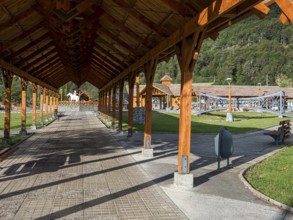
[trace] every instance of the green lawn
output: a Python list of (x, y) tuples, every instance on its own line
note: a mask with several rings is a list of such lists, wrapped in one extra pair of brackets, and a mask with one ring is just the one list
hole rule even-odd
[[(21, 126), (21, 113), (11, 113), (11, 130), (20, 130)], [(27, 138), (28, 136), (29, 135), (24, 135), (14, 134), (16, 135), (11, 135), (11, 142), (12, 142), (10, 146), (14, 145), (14, 144), (19, 142)], [(27, 123), (27, 128), (28, 130), (31, 126), (32, 122), (32, 115), (31, 113), (27, 113), (27, 119), (26, 117)], [(4, 130), (4, 113), (0, 113), (0, 130)], [(39, 114), (37, 114), (36, 123), (37, 127), (38, 126), (40, 125)], [(10, 147), (2, 145), (2, 137), (0, 137), (0, 148), (3, 147)], [(44, 124), (47, 124), (51, 121), (45, 122), (44, 120)]]
[(23, 135), (18, 134), (14, 135), (11, 135), (11, 144), (9, 145), (3, 145), (2, 143), (2, 139), (4, 138), (0, 137), (0, 149), (4, 147), (8, 147), (12, 146), (17, 143), (21, 142), (21, 141), (26, 139), (30, 136), (28, 135)]
[(272, 198), (289, 206), (293, 207), (293, 150), (293, 146), (284, 148), (274, 155), (260, 163), (252, 167), (246, 172), (245, 177), (255, 189)]
[[(259, 130), (271, 127), (278, 125), (279, 121), (283, 120), (285, 119), (279, 118), (274, 114), (267, 113), (247, 112), (237, 112), (233, 113), (234, 118), (234, 122), (226, 122), (226, 113), (222, 112), (213, 112), (213, 113), (197, 116), (192, 116), (192, 133), (217, 133), (221, 126), (226, 126), (232, 133), (236, 134)], [(163, 132), (178, 133), (179, 123), (179, 114), (173, 113), (165, 113), (153, 112), (152, 117), (152, 132)], [(123, 130), (127, 130), (127, 123), (128, 113), (124, 111), (123, 116)], [(143, 131), (144, 127), (143, 125), (134, 125), (134, 130)]]
[[(21, 128), (21, 113), (11, 113), (11, 121), (10, 125), (11, 130), (16, 130)], [(32, 115), (31, 113), (27, 113), (26, 116), (27, 128), (31, 128), (30, 127), (32, 123)], [(0, 113), (0, 130), (4, 130), (4, 113)], [(39, 114), (37, 113), (36, 121), (36, 125), (38, 126), (40, 125)], [(49, 122), (45, 122), (44, 120), (44, 124), (46, 124)]]

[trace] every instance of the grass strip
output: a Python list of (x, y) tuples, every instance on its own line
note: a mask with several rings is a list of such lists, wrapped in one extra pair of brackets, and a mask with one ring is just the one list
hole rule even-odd
[(289, 206), (293, 207), (293, 150), (293, 146), (289, 146), (291, 147), (286, 147), (280, 150), (279, 152), (263, 161), (253, 166), (245, 173), (245, 177), (252, 186), (257, 190), (269, 197), (273, 199)]

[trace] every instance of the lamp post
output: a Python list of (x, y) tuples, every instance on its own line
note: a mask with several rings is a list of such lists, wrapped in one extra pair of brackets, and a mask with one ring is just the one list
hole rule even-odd
[[(258, 85), (258, 97), (262, 96), (261, 95), (261, 83), (256, 84)], [(258, 108), (260, 108), (260, 97), (258, 100)]]
[(226, 121), (233, 121), (232, 109), (231, 96), (231, 83), (232, 79), (230, 78), (226, 78), (226, 80), (228, 84), (228, 111), (226, 117)]

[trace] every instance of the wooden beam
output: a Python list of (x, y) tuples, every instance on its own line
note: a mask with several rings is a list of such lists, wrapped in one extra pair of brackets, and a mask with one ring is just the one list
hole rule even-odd
[(91, 66), (95, 71), (96, 71), (104, 76), (104, 79), (102, 80), (107, 80), (112, 78), (112, 75), (110, 74), (102, 68), (101, 68), (100, 64), (93, 62), (92, 61)]
[(34, 52), (25, 57), (20, 61), (15, 64), (17, 66), (19, 66), (23, 64), (29, 60), (33, 58), (39, 54), (41, 54), (43, 50), (45, 50), (53, 46), (54, 45), (52, 41), (49, 42), (43, 46), (39, 48)]
[(62, 10), (55, 9), (54, 11), (56, 15), (58, 15), (62, 20), (67, 22), (69, 21), (83, 12), (96, 3), (93, 1), (83, 1), (69, 11), (67, 12), (65, 12)]
[(102, 38), (101, 37), (97, 39), (96, 39), (95, 43), (97, 44), (95, 45), (100, 45), (101, 47), (101, 44), (105, 47), (111, 50), (112, 53), (110, 53), (114, 55), (113, 56), (119, 57), (118, 60), (120, 57), (120, 60), (125, 60), (125, 56), (126, 58), (129, 54), (128, 53), (124, 53), (115, 47), (114, 44), (111, 44)]
[(167, 37), (168, 35), (168, 31), (164, 28), (154, 23), (148, 18), (143, 14), (138, 11), (123, 0), (115, 0), (113, 1), (117, 4), (130, 15), (133, 17), (142, 24), (144, 25), (161, 36), (162, 37)]
[(21, 126), (20, 134), (22, 135), (26, 135), (27, 134), (26, 125), (26, 113), (27, 97), (27, 87), (28, 83), (27, 79), (23, 78), (22, 77), (20, 81), (22, 90), (21, 94), (23, 95), (21, 95), (22, 108)]
[(93, 55), (92, 60), (101, 65), (101, 67), (102, 67), (107, 71), (115, 74), (111, 74), (112, 76), (114, 75), (118, 75), (120, 73), (119, 70), (117, 70), (112, 67), (106, 63), (101, 59), (98, 57), (94, 56)]
[(129, 73), (128, 82), (129, 91), (128, 104), (128, 137), (131, 137), (133, 134), (133, 96), (135, 79), (135, 75), (132, 71), (132, 73)]
[(116, 35), (115, 35), (109, 31), (104, 28), (102, 28), (98, 31), (104, 33), (105, 35), (113, 40), (117, 43), (118, 43), (118, 45), (124, 48), (128, 51), (133, 55), (136, 57), (140, 57), (141, 56), (137, 53), (137, 49), (136, 49), (132, 47), (122, 40)]
[(145, 66), (144, 71), (146, 83), (146, 93), (145, 112), (145, 118), (144, 137), (144, 149), (151, 149), (151, 140), (152, 140), (151, 136), (152, 116), (152, 94), (153, 82), (156, 69), (158, 61), (158, 57), (153, 57)]
[(275, 3), (279, 6), (283, 13), (280, 18), (283, 24), (288, 24), (289, 22), (293, 23), (293, 4), (292, 0), (275, 0)]
[(123, 113), (122, 115), (123, 111), (122, 113), (123, 107), (123, 92), (124, 84), (124, 80), (120, 80), (118, 84), (119, 88), (119, 103), (118, 112), (119, 110), (118, 119), (118, 127), (119, 131), (122, 131), (122, 119)]
[(39, 22), (39, 23), (30, 28), (14, 38), (9, 40), (9, 42), (5, 42), (5, 44), (1, 43), (0, 46), (0, 53), (1, 53), (6, 50), (7, 50), (13, 46), (20, 41), (26, 38), (33, 33), (42, 28), (43, 24), (43, 22)]
[[(54, 59), (59, 58), (59, 56), (55, 49), (52, 50), (44, 54), (32, 62), (22, 67), (22, 69), (24, 69), (28, 71), (28, 72), (33, 71), (37, 68), (44, 64), (45, 62), (49, 62)], [(33, 68), (31, 67), (36, 66)], [(42, 61), (44, 62), (41, 62)], [(37, 64), (39, 65), (36, 65)]]
[(205, 35), (205, 31), (200, 30), (192, 35), (187, 37), (181, 42), (175, 46), (175, 50), (181, 72), (181, 82), (180, 105), (179, 135), (178, 152), (178, 172), (181, 174), (185, 174), (189, 173), (190, 169), (190, 146), (191, 124), (191, 113), (192, 91), (192, 75), (195, 63), (198, 57), (198, 53), (200, 50), (203, 40), (206, 36)]
[(44, 34), (39, 37), (40, 38), (35, 39), (23, 47), (18, 50), (14, 52), (13, 51), (11, 55), (8, 56), (14, 57), (18, 56), (22, 53), (33, 47), (38, 46), (36, 45), (48, 38), (48, 34), (46, 33), (44, 33)]
[(105, 74), (105, 72), (97, 66), (93, 65), (91, 67), (93, 71), (93, 73), (95, 76), (103, 81), (107, 80), (108, 78), (109, 80), (109, 76)]
[(115, 18), (108, 14), (105, 14), (103, 17), (108, 20), (111, 24), (115, 26), (121, 30), (125, 33), (143, 46), (148, 49), (149, 47), (147, 40), (142, 37), (136, 33), (120, 21), (116, 20)]
[(2, 59), (0, 59), (0, 67), (1, 67), (10, 71), (14, 74), (22, 78), (26, 78), (27, 79), (31, 82), (35, 83), (39, 85), (50, 89), (54, 91), (58, 91), (56, 90), (58, 89), (46, 83), (44, 83), (40, 80), (35, 77), (34, 77), (28, 73), (20, 69), (9, 63), (8, 63)]
[(262, 19), (270, 12), (270, 8), (266, 6), (262, 1), (261, 3), (260, 3), (252, 8), (252, 10), (258, 17)]
[(123, 61), (119, 59), (115, 56), (113, 55), (108, 51), (103, 48), (99, 45), (96, 44), (94, 48), (94, 50), (100, 53), (103, 53), (104, 54), (119, 65), (123, 67), (124, 68), (128, 66), (129, 65), (123, 62)]
[(193, 15), (189, 14), (188, 9), (186, 8), (181, 4), (175, 1), (165, 0), (160, 0), (171, 9), (173, 10), (171, 11), (175, 11), (178, 14), (184, 17), (188, 16), (192, 16)]
[(23, 11), (17, 15), (13, 17), (11, 18), (13, 19), (11, 19), (6, 22), (2, 24), (1, 23), (1, 28), (8, 28), (14, 25), (20, 21), (21, 20), (27, 17), (33, 13), (34, 11), (31, 6), (30, 8), (24, 11)]
[(42, 65), (37, 68), (33, 71), (31, 71), (32, 75), (37, 77), (43, 73), (45, 71), (49, 69), (53, 66), (58, 64), (62, 64), (63, 63), (59, 60), (53, 59), (55, 60), (49, 61), (51, 62), (46, 62)]
[(93, 55), (97, 58), (103, 61), (114, 69), (119, 71), (120, 73), (123, 69), (124, 68), (120, 66), (113, 62), (105, 56), (104, 57), (101, 53), (97, 53), (93, 52), (92, 55)]
[(5, 88), (5, 101), (4, 106), (5, 104), (4, 121), (4, 136), (2, 142), (2, 144), (11, 144), (10, 131), (11, 112), (11, 87), (13, 79), (13, 74), (11, 70), (3, 65), (0, 65), (3, 69), (2, 73), (4, 86)]

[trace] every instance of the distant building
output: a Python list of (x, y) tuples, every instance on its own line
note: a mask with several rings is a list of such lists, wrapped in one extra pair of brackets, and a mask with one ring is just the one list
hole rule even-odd
[[(153, 83), (153, 88), (152, 92), (153, 98), (153, 108), (163, 109), (167, 108), (171, 108), (178, 109), (180, 105), (180, 96), (181, 84), (172, 84), (172, 78), (168, 75), (166, 75), (161, 78), (160, 83)], [(231, 94), (232, 98), (240, 98), (257, 97), (261, 92), (261, 95), (267, 95), (275, 93), (281, 91), (285, 91), (285, 98), (288, 103), (293, 103), (293, 88), (281, 88), (277, 86), (237, 86), (231, 85)], [(212, 83), (194, 83), (193, 88), (192, 95), (195, 102), (197, 97), (201, 93), (205, 93), (223, 97), (228, 97), (228, 85), (212, 85)], [(139, 85), (139, 94), (140, 106), (145, 107), (145, 97), (146, 93), (145, 89), (145, 85)], [(136, 86), (134, 86), (134, 94), (133, 103), (134, 107), (137, 107), (137, 95)], [(128, 87), (126, 87), (127, 92), (128, 94)]]

